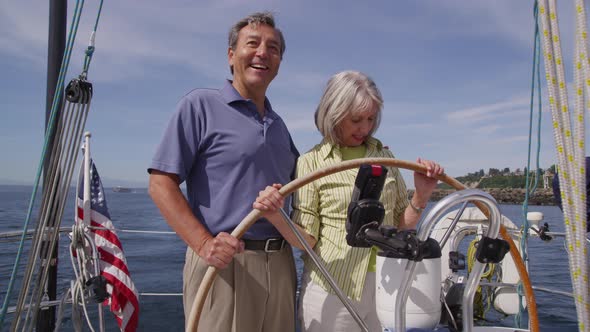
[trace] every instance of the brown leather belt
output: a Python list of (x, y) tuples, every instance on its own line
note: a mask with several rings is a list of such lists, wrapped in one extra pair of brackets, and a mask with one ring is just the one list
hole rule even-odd
[(259, 250), (267, 252), (277, 252), (281, 250), (285, 245), (286, 241), (282, 238), (271, 238), (264, 240), (255, 240), (243, 239), (245, 246), (245, 250)]

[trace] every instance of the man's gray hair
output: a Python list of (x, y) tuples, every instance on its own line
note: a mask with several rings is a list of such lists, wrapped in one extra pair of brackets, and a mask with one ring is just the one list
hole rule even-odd
[[(266, 11), (264, 12), (257, 12), (250, 15), (240, 20), (234, 24), (231, 28), (229, 32), (228, 41), (228, 45), (231, 49), (235, 51), (237, 44), (240, 30), (249, 25), (256, 26), (260, 24), (268, 25), (276, 30), (279, 36), (280, 42), (280, 55), (281, 60), (286, 49), (285, 39), (282, 32), (280, 29), (276, 28), (274, 16), (271, 12)], [(234, 67), (230, 66), (230, 70), (233, 76), (233, 68)]]
[(381, 111), (383, 104), (382, 96), (374, 81), (370, 77), (363, 73), (356, 71), (343, 71), (331, 77), (327, 84), (326, 88), (315, 113), (315, 120), (316, 126), (325, 139), (332, 144), (341, 144), (341, 138), (338, 134), (337, 129), (338, 124), (349, 114), (355, 114), (369, 110), (376, 109), (376, 115), (375, 124), (368, 136), (372, 136), (379, 126), (381, 118)]

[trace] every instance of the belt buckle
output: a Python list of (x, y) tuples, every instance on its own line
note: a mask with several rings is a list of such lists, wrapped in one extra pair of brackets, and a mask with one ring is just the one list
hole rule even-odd
[[(284, 245), (284, 240), (280, 238), (270, 238), (272, 239), (267, 239), (265, 244), (264, 251), (268, 253), (277, 252), (283, 249)], [(281, 245), (279, 249), (269, 249), (270, 245), (270, 243), (273, 241), (281, 241)]]

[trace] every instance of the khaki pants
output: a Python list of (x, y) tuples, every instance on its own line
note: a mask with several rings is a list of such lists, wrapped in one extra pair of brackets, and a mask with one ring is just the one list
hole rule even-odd
[[(291, 247), (286, 245), (281, 251), (270, 253), (262, 251), (249, 251), (236, 255), (227, 268), (219, 270), (214, 282), (205, 301), (198, 327), (198, 332), (262, 332), (295, 331), (295, 304), (296, 274)], [(183, 298), (185, 319), (187, 321), (200, 284), (208, 267), (198, 255), (188, 247), (183, 275)]]

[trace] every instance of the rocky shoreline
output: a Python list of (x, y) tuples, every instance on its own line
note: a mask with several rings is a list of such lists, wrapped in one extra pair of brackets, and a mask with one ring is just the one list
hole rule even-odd
[[(516, 188), (486, 188), (481, 190), (487, 192), (495, 198), (498, 203), (503, 204), (511, 204), (520, 205), (524, 202), (525, 196), (525, 190)], [(552, 189), (536, 189), (534, 194), (529, 199), (528, 205), (543, 205), (552, 206), (556, 205), (553, 197), (553, 193)], [(437, 201), (455, 191), (451, 189), (436, 189), (431, 198), (431, 201)], [(413, 190), (408, 190), (409, 196), (410, 198), (413, 194)]]

